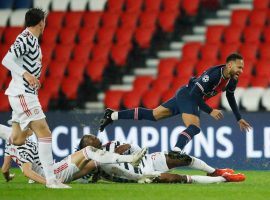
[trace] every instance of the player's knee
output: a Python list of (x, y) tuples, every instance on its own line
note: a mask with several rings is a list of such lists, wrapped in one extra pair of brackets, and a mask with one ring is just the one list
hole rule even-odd
[(18, 138), (12, 138), (9, 140), (11, 144), (18, 146), (20, 146), (24, 144), (25, 144), (25, 140)]

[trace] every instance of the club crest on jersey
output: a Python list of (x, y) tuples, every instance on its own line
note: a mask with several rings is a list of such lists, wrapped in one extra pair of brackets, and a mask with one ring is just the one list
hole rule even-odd
[(208, 75), (204, 75), (202, 78), (203, 83), (204, 82), (208, 82), (209, 80), (209, 76)]

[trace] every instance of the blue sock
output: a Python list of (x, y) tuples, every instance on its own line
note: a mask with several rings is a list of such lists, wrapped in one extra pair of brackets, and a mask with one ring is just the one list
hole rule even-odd
[(140, 120), (144, 119), (145, 120), (156, 121), (156, 120), (153, 115), (153, 110), (149, 109), (141, 108), (137, 108), (133, 109), (120, 111), (118, 113), (118, 119), (129, 119)]
[(179, 147), (182, 151), (184, 147), (185, 147), (188, 142), (192, 140), (192, 138), (200, 132), (200, 128), (198, 128), (198, 127), (194, 125), (191, 125), (186, 128), (188, 129), (186, 129), (182, 132), (181, 132), (179, 136), (176, 144), (175, 147)]

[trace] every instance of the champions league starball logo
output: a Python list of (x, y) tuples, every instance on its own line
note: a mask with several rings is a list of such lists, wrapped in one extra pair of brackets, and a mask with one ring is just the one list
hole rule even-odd
[(209, 80), (209, 76), (208, 75), (204, 75), (202, 78), (203, 83), (204, 82), (208, 82)]

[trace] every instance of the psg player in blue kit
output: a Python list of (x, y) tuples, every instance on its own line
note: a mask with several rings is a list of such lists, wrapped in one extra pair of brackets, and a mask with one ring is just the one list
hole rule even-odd
[(240, 127), (241, 131), (247, 131), (251, 129), (251, 127), (249, 123), (243, 119), (240, 113), (234, 96), (234, 92), (236, 88), (239, 77), (243, 71), (244, 63), (242, 56), (237, 53), (231, 53), (226, 59), (226, 64), (212, 67), (205, 71), (203, 74), (198, 77), (192, 77), (187, 85), (181, 87), (171, 99), (154, 109), (137, 108), (128, 110), (123, 110), (118, 112), (110, 109), (106, 109), (103, 119), (100, 120), (100, 131), (103, 131), (106, 126), (114, 121), (119, 119), (148, 120), (154, 121), (180, 114), (184, 123), (186, 128), (179, 136), (175, 146), (172, 152), (180, 152), (191, 139), (200, 132), (200, 109), (213, 117), (214, 119), (219, 120), (223, 118), (221, 110), (211, 108), (204, 102), (206, 101), (220, 92), (226, 91), (226, 97), (237, 121)]

